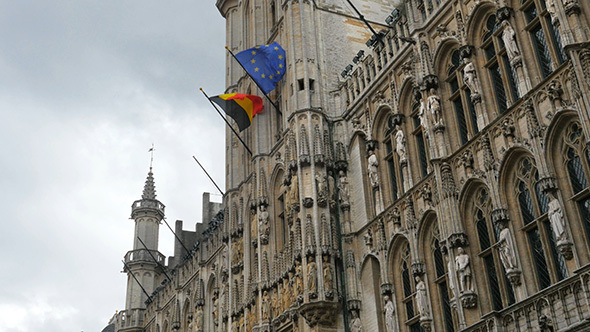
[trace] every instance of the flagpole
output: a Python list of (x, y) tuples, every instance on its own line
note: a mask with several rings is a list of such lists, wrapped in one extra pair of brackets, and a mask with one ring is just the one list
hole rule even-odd
[(278, 107), (270, 98), (264, 91), (260, 85), (258, 83), (250, 74), (243, 65), (236, 57), (232, 51), (230, 50), (228, 46), (224, 46), (236, 61), (237, 61), (247, 74), (257, 86), (263, 94), (268, 100), (279, 114), (281, 112)]
[(367, 26), (373, 34), (377, 39), (379, 37), (375, 30), (374, 30), (365, 18), (360, 12), (354, 5), (350, 0), (346, 0), (351, 7), (352, 7), (359, 17)]
[(200, 89), (201, 91), (209, 101), (213, 107), (214, 107), (217, 112), (226, 123), (228, 126), (251, 155), (252, 157), (253, 153), (252, 152), (246, 144), (235, 130), (227, 120), (221, 113), (218, 109), (216, 105), (211, 101), (209, 97), (201, 87)]
[(221, 194), (223, 197), (224, 195), (224, 193), (216, 183), (205, 169), (197, 159), (194, 155), (193, 158), (202, 169), (208, 177), (218, 190)]

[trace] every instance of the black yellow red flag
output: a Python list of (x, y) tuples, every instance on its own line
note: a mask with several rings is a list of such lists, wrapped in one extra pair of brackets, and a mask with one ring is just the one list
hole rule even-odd
[(261, 98), (259, 96), (234, 93), (211, 97), (210, 99), (221, 107), (227, 115), (231, 117), (237, 124), (240, 131), (242, 131), (250, 126), (252, 122), (252, 118), (263, 110), (263, 103)]

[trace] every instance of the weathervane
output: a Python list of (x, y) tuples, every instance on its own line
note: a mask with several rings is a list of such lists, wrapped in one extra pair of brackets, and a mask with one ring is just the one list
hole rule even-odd
[(150, 172), (152, 169), (153, 161), (153, 157), (155, 148), (154, 147), (154, 143), (152, 143), (152, 147), (147, 151), (150, 152), (151, 156), (150, 161)]

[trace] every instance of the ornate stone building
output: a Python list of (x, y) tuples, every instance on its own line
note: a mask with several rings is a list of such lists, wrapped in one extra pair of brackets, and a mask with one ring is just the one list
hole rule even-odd
[[(226, 139), (226, 192), (223, 210), (202, 230), (181, 232), (190, 252), (178, 245), (167, 266), (151, 263), (138, 245), (127, 260), (126, 272), (138, 272), (151, 295), (149, 301), (129, 278), (127, 309), (115, 317), (116, 331), (207, 331), (240, 332), (265, 331), (440, 331), (590, 331), (590, 56), (590, 2), (582, 0), (352, 0), (377, 32), (374, 36), (342, 0), (217, 0), (217, 7), (227, 21), (227, 44), (235, 52), (277, 40), (287, 52), (287, 74), (270, 96), (280, 108), (279, 113), (268, 104), (241, 135), (253, 151), (251, 156), (228, 129)], [(145, 189), (143, 199), (133, 204), (136, 229), (156, 227), (165, 210)], [(237, 63), (227, 56), (227, 92), (257, 93), (256, 87)], [(157, 235), (150, 249), (157, 253)]]

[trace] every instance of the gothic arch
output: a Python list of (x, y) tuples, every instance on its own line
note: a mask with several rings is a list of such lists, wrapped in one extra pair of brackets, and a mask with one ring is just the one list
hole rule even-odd
[(488, 0), (484, 0), (476, 4), (471, 11), (469, 20), (466, 23), (466, 43), (470, 45), (479, 45), (481, 42), (481, 37), (482, 27), (485, 25), (488, 15), (495, 13), (496, 9), (496, 6), (494, 2)]
[(447, 66), (448, 62), (447, 60), (451, 55), (453, 50), (457, 49), (461, 46), (459, 41), (454, 37), (447, 37), (442, 40), (436, 49), (434, 54), (433, 61), (433, 67), (436, 73), (446, 73), (444, 77), (439, 74), (439, 79), (443, 79), (446, 75), (447, 71)]
[[(435, 209), (429, 208), (423, 213), (418, 223), (417, 232), (418, 236), (417, 237), (420, 248), (422, 248), (423, 240), (424, 242), (427, 233), (432, 226), (432, 224), (437, 222), (437, 215)], [(423, 259), (421, 251), (419, 251), (420, 258)]]
[(383, 126), (387, 126), (387, 121), (389, 117), (392, 113), (393, 109), (389, 106), (382, 104), (377, 109), (373, 118), (372, 137), (376, 139), (381, 140), (383, 135), (381, 134)]
[(399, 102), (398, 107), (399, 113), (407, 116), (410, 112), (414, 101), (413, 90), (416, 85), (415, 79), (412, 77), (407, 77), (403, 82), (400, 87), (398, 98)]
[(361, 296), (361, 300), (362, 306), (360, 312), (360, 317), (363, 324), (363, 328), (369, 331), (384, 331), (384, 324), (381, 313), (384, 311), (380, 294), (381, 276), (381, 270), (380, 263), (376, 256), (372, 255), (367, 255), (362, 264), (360, 272)]
[(477, 178), (469, 178), (463, 185), (461, 188), (458, 201), (459, 201), (459, 205), (460, 211), (464, 211), (466, 205), (470, 194), (471, 196), (477, 188), (481, 186), (487, 186), (483, 179)]
[[(189, 317), (192, 316), (191, 303), (190, 299), (187, 297), (184, 302), (181, 317), (181, 326), (185, 329), (187, 329), (188, 325)], [(194, 319), (194, 318), (195, 317), (191, 318)]]
[[(389, 279), (395, 270), (394, 266), (395, 255), (397, 251), (401, 251), (401, 246), (409, 242), (408, 238), (404, 235), (400, 233), (396, 233), (389, 242), (386, 259), (386, 274)], [(392, 281), (391, 279), (387, 281)]]
[(503, 203), (505, 204), (506, 200), (506, 187), (509, 176), (516, 164), (522, 157), (527, 156), (533, 157), (532, 152), (525, 147), (521, 145), (515, 145), (507, 150), (504, 154), (500, 163), (499, 172), (499, 179), (500, 195)]
[(555, 165), (553, 161), (556, 160), (555, 155), (560, 149), (558, 145), (564, 130), (567, 125), (574, 120), (580, 119), (579, 118), (576, 110), (567, 109), (556, 113), (551, 122), (547, 128), (544, 139), (545, 144), (544, 155), (552, 174), (555, 174)]

